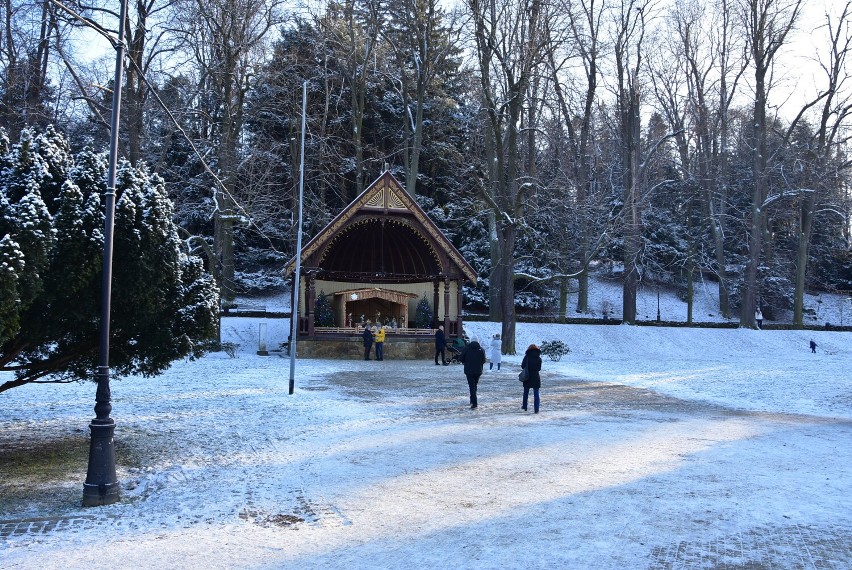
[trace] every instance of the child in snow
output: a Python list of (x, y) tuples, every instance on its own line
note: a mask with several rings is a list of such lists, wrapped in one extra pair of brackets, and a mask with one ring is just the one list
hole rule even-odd
[(497, 365), (497, 369), (499, 372), (501, 364), (501, 360), (502, 342), (500, 338), (500, 333), (494, 335), (490, 343), (490, 361), (489, 370), (492, 370), (495, 363)]

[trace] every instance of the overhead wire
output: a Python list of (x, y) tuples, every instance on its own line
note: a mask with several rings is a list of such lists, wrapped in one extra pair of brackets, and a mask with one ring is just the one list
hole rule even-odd
[[(219, 190), (229, 198), (237, 210), (249, 224), (262, 238), (266, 240), (271, 250), (277, 253), (282, 253), (274, 244), (272, 239), (254, 220), (247, 210), (236, 198), (221, 179), (210, 167), (195, 144), (180, 124), (172, 112), (160, 97), (155, 87), (150, 81), (142, 69), (130, 58), (125, 58), (138, 74), (147, 87), (154, 98), (181, 135), (191, 148), (193, 153), (202, 165), (203, 170), (211, 176)], [(49, 0), (49, 2), (67, 13), (107, 39), (114, 48), (118, 49), (118, 41), (112, 34), (92, 20), (79, 14), (56, 0)], [(216, 209), (220, 208), (217, 202)]]

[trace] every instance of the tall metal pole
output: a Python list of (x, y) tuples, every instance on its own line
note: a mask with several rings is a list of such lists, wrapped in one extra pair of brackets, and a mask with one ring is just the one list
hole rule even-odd
[(119, 498), (119, 487), (115, 470), (114, 439), (115, 421), (110, 417), (111, 403), (109, 368), (109, 354), (113, 237), (116, 194), (116, 172), (118, 145), (118, 135), (125, 49), (125, 26), (128, 0), (121, 0), (118, 40), (114, 45), (116, 52), (115, 78), (113, 88), (113, 93), (107, 186), (105, 194), (105, 226), (102, 283), (101, 316), (99, 347), (99, 363), (96, 376), (97, 380), (96, 403), (94, 409), (96, 416), (90, 423), (91, 436), (87, 478), (84, 484), (83, 506), (95, 506), (115, 503)]
[(660, 293), (659, 286), (658, 284), (657, 293), (657, 314), (656, 321), (659, 322), (661, 321), (661, 316), (660, 297)]
[(307, 81), (303, 81), (303, 102), (301, 127), (299, 191), (298, 202), (298, 219), (296, 253), (293, 304), (291, 311), (291, 327), (290, 360), (289, 394), (294, 394), (295, 378), (295, 365), (298, 323), (299, 292), (301, 281), (300, 277), (302, 240), (303, 195), (305, 150), (306, 111), (307, 89)]

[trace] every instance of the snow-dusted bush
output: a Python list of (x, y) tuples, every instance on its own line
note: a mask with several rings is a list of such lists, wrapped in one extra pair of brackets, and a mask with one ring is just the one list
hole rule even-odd
[(221, 350), (227, 354), (231, 358), (237, 358), (239, 349), (241, 346), (240, 344), (231, 342), (222, 342), (220, 345)]
[(570, 352), (570, 350), (566, 344), (559, 340), (555, 340), (551, 341), (543, 341), (540, 346), (541, 353), (547, 356), (553, 361), (559, 361), (561, 357)]
[(249, 272), (237, 271), (235, 273), (234, 280), (238, 291), (243, 294), (252, 295), (267, 293), (272, 290), (283, 289), (286, 284), (285, 280), (281, 275), (279, 271), (263, 271)]

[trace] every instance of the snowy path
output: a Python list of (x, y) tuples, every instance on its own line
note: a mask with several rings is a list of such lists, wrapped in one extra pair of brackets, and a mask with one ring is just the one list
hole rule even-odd
[[(158, 380), (156, 391), (142, 381), (120, 382), (114, 389), (117, 443), (132, 451), (141, 468), (121, 469), (122, 502), (95, 510), (77, 507), (83, 478), (69, 484), (66, 503), (15, 505), (0, 501), (0, 522), (42, 517), (66, 522), (67, 529), (6, 533), (0, 543), (0, 568), (164, 567), (245, 568), (526, 568), (532, 566), (559, 568), (849, 568), (852, 564), (852, 478), (843, 459), (852, 456), (852, 420), (841, 418), (750, 411), (685, 400), (611, 382), (584, 382), (551, 372), (545, 374), (541, 415), (520, 412), (516, 364), (482, 376), (479, 410), (467, 410), (466, 383), (459, 367), (435, 367), (423, 362), (301, 362), (296, 395), (287, 396), (288, 360), (244, 355), (237, 360), (209, 357), (197, 363), (182, 363)], [(57, 417), (85, 427), (90, 413), (91, 386), (38, 387), (38, 397), (50, 400), (51, 412), (28, 421), (28, 428), (57, 429)], [(27, 414), (11, 398), (0, 424), (6, 439)]]

